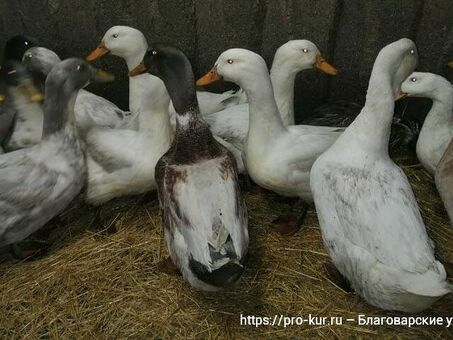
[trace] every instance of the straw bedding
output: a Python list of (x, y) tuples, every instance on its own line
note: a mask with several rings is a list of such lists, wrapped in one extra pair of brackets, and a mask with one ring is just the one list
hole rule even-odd
[[(446, 338), (452, 336), (453, 330), (435, 326), (404, 327), (400, 326), (361, 326), (347, 321), (341, 326), (309, 325), (282, 327), (263, 326), (259, 327), (240, 325), (240, 315), (271, 316), (282, 314), (286, 316), (341, 316), (345, 318), (357, 318), (357, 314), (388, 316), (403, 314), (382, 311), (368, 305), (356, 295), (348, 290), (332, 267), (322, 244), (319, 227), (314, 209), (310, 210), (301, 230), (292, 237), (282, 237), (271, 230), (271, 221), (290, 208), (287, 202), (269, 192), (245, 192), (250, 219), (250, 256), (244, 276), (236, 286), (221, 293), (211, 294), (194, 291), (179, 276), (160, 273), (156, 263), (167, 255), (159, 213), (157, 197), (153, 194), (116, 200), (98, 209), (87, 207), (80, 198), (66, 212), (24, 243), (40, 244), (46, 252), (21, 262), (5, 259), (0, 266), (0, 337), (25, 338), (195, 338), (314, 337), (319, 338), (370, 337), (410, 339), (419, 338)], [(436, 243), (438, 257), (445, 265), (451, 277), (453, 258), (453, 230), (436, 191), (432, 178), (418, 165), (403, 165), (404, 169), (413, 185), (430, 235)], [(453, 311), (453, 297), (449, 295), (438, 302), (421, 316), (451, 316)]]

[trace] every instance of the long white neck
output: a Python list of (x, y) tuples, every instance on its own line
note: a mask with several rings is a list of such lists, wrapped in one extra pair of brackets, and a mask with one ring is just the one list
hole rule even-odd
[(392, 87), (392, 80), (388, 70), (375, 64), (370, 79), (366, 98), (366, 102), (361, 112), (354, 121), (338, 139), (333, 148), (337, 152), (354, 152), (361, 150), (368, 155), (372, 154), (376, 156), (388, 157), (388, 148), (390, 133), (394, 110), (394, 91)]
[(139, 130), (151, 134), (154, 140), (158, 140), (163, 142), (170, 141), (173, 135), (173, 131), (170, 124), (169, 115), (168, 111), (170, 99), (164, 84), (160, 79), (149, 74), (144, 74), (140, 77), (144, 76), (139, 82), (143, 85), (139, 105), (139, 121), (140, 123)]
[[(142, 99), (144, 95), (147, 91), (146, 87), (151, 86), (149, 80), (152, 76), (148, 74), (143, 74), (133, 77), (129, 77), (129, 108), (132, 113), (138, 114), (145, 109), (141, 105)], [(142, 62), (144, 56), (148, 47), (146, 41), (141, 43), (137, 43), (137, 46), (127, 54), (122, 56), (126, 63), (129, 71), (133, 69)], [(142, 125), (142, 120), (139, 115), (139, 124)]]
[(452, 139), (453, 115), (452, 111), (453, 105), (453, 86), (443, 86), (434, 90), (432, 98), (433, 102), (432, 107), (426, 117), (418, 138), (416, 147), (417, 155), (420, 161), (427, 170), (433, 174), (448, 145)]
[(256, 72), (253, 77), (249, 77), (247, 83), (241, 85), (245, 92), (246, 92), (249, 103), (249, 127), (247, 139), (247, 144), (254, 142), (265, 144), (270, 141), (272, 137), (280, 133), (285, 130), (284, 126), (275, 101), (272, 85), (267, 70), (263, 70), (263, 72)]
[(452, 111), (453, 107), (453, 86), (443, 86), (438, 88), (437, 88), (434, 94), (431, 98), (433, 102), (432, 106), (428, 114), (425, 119), (423, 126), (420, 133), (420, 136), (425, 132), (431, 131), (432, 134), (436, 129), (445, 127), (446, 128), (451, 128), (453, 121), (453, 115)]
[(272, 65), (270, 76), (274, 92), (274, 97), (284, 125), (286, 126), (295, 124), (294, 115), (294, 87), (297, 70), (292, 70), (286, 65), (280, 62), (276, 56)]
[(141, 63), (146, 52), (148, 47), (148, 46), (146, 41), (138, 42), (134, 49), (132, 49), (126, 54), (121, 56), (125, 61), (127, 65), (129, 71), (136, 67), (137, 65)]

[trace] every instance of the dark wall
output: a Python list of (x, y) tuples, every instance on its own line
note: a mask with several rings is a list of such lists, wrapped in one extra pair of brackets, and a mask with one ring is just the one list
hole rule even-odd
[[(196, 75), (200, 75), (208, 70), (221, 52), (229, 47), (241, 47), (248, 48), (263, 55), (269, 64), (277, 47), (290, 39), (309, 39), (316, 43), (326, 58), (340, 70), (336, 77), (330, 77), (313, 70), (299, 75), (296, 87), (296, 113), (309, 114), (313, 108), (322, 103), (342, 99), (363, 103), (369, 76), (375, 56), (384, 45), (402, 37), (409, 37), (416, 41), (420, 56), (419, 70), (438, 73), (453, 81), (453, 71), (447, 68), (447, 59), (453, 59), (453, 0), (236, 0), (72, 0), (0, 0), (0, 44), (14, 34), (24, 34), (37, 38), (41, 45), (51, 48), (63, 57), (84, 56), (97, 45), (107, 29), (114, 25), (129, 25), (142, 30), (150, 42), (155, 41), (171, 43), (183, 49), (192, 61)], [(118, 81), (105, 87), (94, 89), (123, 107), (127, 107), (127, 79), (125, 64), (116, 57), (108, 57), (99, 63), (116, 74)]]

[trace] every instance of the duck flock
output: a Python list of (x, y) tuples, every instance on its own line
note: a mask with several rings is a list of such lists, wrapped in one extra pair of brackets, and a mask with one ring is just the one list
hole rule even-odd
[[(98, 206), (114, 198), (157, 190), (170, 258), (165, 261), (166, 270), (179, 271), (189, 284), (198, 290), (217, 291), (237, 282), (245, 269), (249, 242), (247, 209), (239, 186), (239, 175), (249, 176), (258, 186), (284, 196), (301, 199), (304, 206), (314, 203), (325, 247), (335, 266), (358, 294), (370, 304), (384, 309), (411, 312), (422, 311), (453, 289), (447, 280), (444, 266), (435, 258), (433, 241), (429, 237), (410, 183), (403, 172), (389, 157), (389, 147), (397, 136), (391, 132), (398, 123), (394, 118), (395, 100), (405, 96), (432, 98), (433, 105), (421, 129), (416, 146), (417, 155), (424, 168), (433, 175), (449, 216), (453, 219), (453, 87), (440, 75), (416, 72), (418, 53), (414, 41), (404, 38), (383, 47), (377, 56), (370, 77), (365, 105), (355, 113), (341, 112), (319, 115), (296, 126), (294, 118), (294, 85), (296, 73), (314, 68), (333, 76), (338, 71), (324, 59), (315, 44), (307, 40), (291, 40), (276, 51), (270, 73), (262, 56), (246, 49), (234, 48), (221, 53), (207, 74), (195, 81), (190, 61), (180, 49), (164, 44), (149, 45), (141, 32), (131, 27), (115, 26), (107, 31), (99, 44), (85, 59), (71, 58), (62, 61), (56, 53), (21, 36), (12, 37), (6, 44), (0, 76), (0, 247), (9, 247), (22, 240), (64, 211), (80, 193), (88, 204)], [(129, 70), (129, 93), (130, 111), (124, 111), (109, 101), (83, 89), (90, 82), (115, 80), (111, 74), (94, 67), (89, 63), (109, 54), (123, 58)], [(289, 236), (297, 231), (304, 218), (289, 214), (275, 220), (275, 230)], [(240, 90), (214, 93), (196, 89), (223, 79), (238, 84)]]

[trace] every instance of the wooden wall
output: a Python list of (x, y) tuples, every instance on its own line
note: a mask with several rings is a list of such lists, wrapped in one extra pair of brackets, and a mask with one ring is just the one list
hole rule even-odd
[[(142, 30), (149, 40), (171, 43), (183, 49), (193, 62), (196, 75), (200, 75), (208, 70), (221, 52), (229, 47), (241, 47), (248, 48), (263, 55), (270, 65), (275, 48), (290, 39), (309, 39), (316, 43), (326, 58), (340, 70), (338, 76), (330, 77), (313, 70), (299, 75), (296, 87), (296, 112), (300, 115), (310, 113), (312, 109), (323, 102), (343, 99), (363, 103), (369, 75), (375, 56), (384, 45), (402, 37), (409, 37), (416, 41), (420, 56), (420, 64), (418, 70), (439, 73), (453, 81), (453, 71), (447, 68), (447, 59), (453, 59), (453, 0), (123, 0), (119, 1), (105, 0), (0, 0), (0, 44), (14, 34), (23, 34), (37, 38), (41, 45), (51, 48), (63, 57), (84, 56), (97, 45), (106, 30), (113, 25), (129, 25)], [(100, 64), (116, 74), (118, 81), (105, 87), (94, 89), (123, 107), (127, 107), (127, 79), (125, 66), (119, 58), (109, 57)]]

